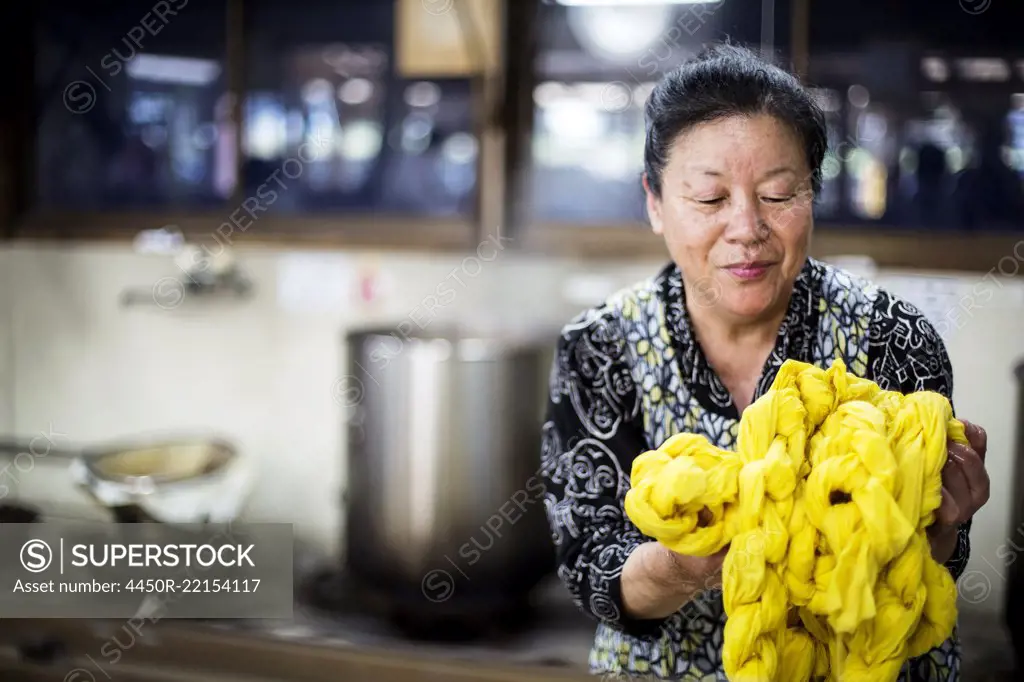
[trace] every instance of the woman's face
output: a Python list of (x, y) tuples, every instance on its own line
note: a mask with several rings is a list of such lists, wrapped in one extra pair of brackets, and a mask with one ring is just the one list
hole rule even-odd
[(751, 117), (731, 117), (699, 125), (679, 136), (671, 147), (662, 177), (660, 199), (647, 190), (647, 205), (654, 232), (663, 235), (672, 258), (682, 271), (689, 301), (708, 307), (737, 322), (754, 321), (778, 314), (787, 307), (792, 285), (804, 264), (813, 224), (810, 173), (803, 149), (796, 134), (774, 117), (763, 115)]

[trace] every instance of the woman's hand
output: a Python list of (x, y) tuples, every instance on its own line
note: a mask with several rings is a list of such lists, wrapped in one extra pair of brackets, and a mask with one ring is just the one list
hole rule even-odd
[(629, 555), (623, 567), (621, 582), (623, 604), (627, 615), (640, 620), (665, 618), (676, 612), (702, 592), (720, 586), (722, 566), (728, 547), (711, 556), (705, 557), (688, 556), (675, 553), (657, 541), (650, 541), (641, 545)]
[(990, 482), (985, 467), (985, 458), (987, 450), (987, 435), (981, 427), (962, 420), (970, 446), (950, 442), (948, 450), (947, 461), (942, 474), (942, 503), (938, 510), (936, 523), (929, 529), (933, 559), (943, 564), (951, 559), (956, 549), (958, 527), (970, 519), (989, 500)]
[(728, 545), (714, 555), (706, 556), (692, 556), (680, 554), (667, 549), (664, 550), (669, 556), (676, 573), (674, 577), (694, 595), (709, 589), (721, 587), (723, 562), (729, 549)]

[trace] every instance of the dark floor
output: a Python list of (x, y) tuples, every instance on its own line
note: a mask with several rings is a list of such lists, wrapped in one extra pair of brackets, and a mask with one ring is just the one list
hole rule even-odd
[(1024, 675), (1015, 675), (1013, 668), (1013, 660), (1008, 634), (997, 616), (961, 611), (959, 621), (962, 643), (963, 656), (961, 682), (1015, 682), (1020, 679), (1024, 679)]

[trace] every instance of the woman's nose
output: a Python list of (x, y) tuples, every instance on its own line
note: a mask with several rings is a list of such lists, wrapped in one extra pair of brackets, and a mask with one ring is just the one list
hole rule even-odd
[(725, 233), (726, 239), (737, 242), (746, 243), (757, 241), (762, 238), (764, 230), (764, 220), (761, 214), (761, 207), (759, 202), (746, 198), (732, 201), (731, 211), (728, 217)]

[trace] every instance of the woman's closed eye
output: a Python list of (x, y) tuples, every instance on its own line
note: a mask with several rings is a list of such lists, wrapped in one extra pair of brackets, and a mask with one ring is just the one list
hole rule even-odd
[(767, 203), (784, 203), (789, 201), (795, 198), (796, 194), (787, 194), (789, 195), (766, 196), (762, 196), (761, 200)]
[[(763, 202), (773, 204), (779, 204), (788, 202), (794, 199), (798, 193), (778, 193), (780, 194), (764, 195), (759, 198)], [(693, 199), (696, 203), (707, 206), (717, 206), (727, 201), (727, 196), (717, 196), (713, 197), (701, 197)]]

